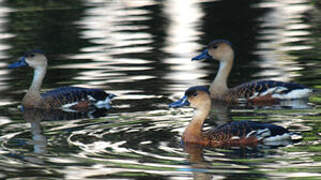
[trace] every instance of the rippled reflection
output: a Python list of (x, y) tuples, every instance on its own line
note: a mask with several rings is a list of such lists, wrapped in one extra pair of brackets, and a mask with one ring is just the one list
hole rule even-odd
[[(321, 27), (319, 11), (320, 7), (305, 0), (288, 1), (253, 1), (205, 0), (177, 1), (173, 0), (159, 1), (150, 0), (128, 1), (106, 1), (102, 0), (84, 1), (51, 1), (41, 3), (34, 1), (1, 1), (0, 12), (0, 86), (0, 146), (0, 178), (27, 178), (44, 179), (48, 178), (69, 179), (111, 179), (228, 179), (306, 177), (321, 176), (320, 171), (320, 102), (317, 98), (310, 104), (292, 102), (273, 107), (245, 106), (230, 107), (217, 105), (203, 128), (214, 127), (230, 120), (248, 120), (268, 122), (280, 125), (300, 134), (304, 140), (287, 146), (274, 149), (230, 149), (187, 147), (181, 143), (181, 136), (193, 113), (192, 109), (168, 110), (167, 105), (180, 96), (187, 87), (209, 84), (216, 74), (218, 64), (211, 62), (194, 63), (190, 60), (211, 40), (221, 38), (231, 40), (236, 51), (236, 61), (229, 79), (231, 87), (250, 80), (263, 78), (297, 82), (316, 88), (320, 87), (320, 43), (318, 38)], [(5, 67), (25, 51), (34, 48), (45, 50), (49, 60), (48, 73), (43, 85), (43, 91), (63, 86), (77, 86), (91, 88), (100, 88), (117, 95), (109, 112), (70, 113), (35, 111), (21, 113), (16, 109), (31, 81), (32, 72), (27, 69), (11, 71)], [(303, 108), (293, 110), (291, 106)]]
[[(309, 45), (305, 45), (300, 43), (301, 42), (312, 40), (308, 37), (310, 33), (308, 30), (309, 26), (302, 18), (304, 13), (312, 9), (310, 5), (306, 3), (306, 0), (300, 0), (298, 1), (283, 1), (281, 2), (277, 1), (261, 2), (258, 6), (262, 8), (268, 8), (273, 7), (273, 10), (261, 19), (262, 23), (261, 25), (262, 29), (260, 32), (260, 40), (267, 40), (267, 42), (262, 42), (258, 44), (259, 49), (257, 52), (262, 58), (262, 62), (259, 63), (259, 66), (269, 70), (263, 70), (255, 76), (266, 77), (273, 77), (272, 79), (284, 81), (293, 81), (293, 78), (302, 75), (297, 72), (303, 69), (301, 65), (295, 61), (298, 57), (292, 56), (287, 51), (299, 51), (313, 48)], [(296, 46), (287, 45), (290, 43), (296, 43)]]
[[(8, 54), (5, 51), (11, 48), (6, 42), (5, 44), (5, 39), (12, 38), (14, 35), (6, 31), (5, 27), (8, 22), (7, 18), (8, 14), (9, 13), (13, 11), (12, 9), (5, 7), (1, 6), (3, 7), (0, 7), (0, 58), (1, 60), (4, 59), (8, 58)], [(5, 82), (8, 78), (6, 69), (0, 69), (0, 91), (4, 92), (5, 91), (9, 88)], [(0, 103), (0, 105), (5, 105), (10, 103), (7, 98), (1, 98)], [(2, 62), (0, 62), (0, 67), (6, 67), (7, 65), (6, 63)], [(1, 1), (0, 3), (1, 5)]]
[[(201, 33), (201, 32), (197, 30), (198, 25), (203, 21), (201, 20), (203, 13), (199, 4), (194, 1), (190, 1), (186, 2), (180, 1), (168, 0), (164, 5), (164, 10), (169, 20), (168, 35), (166, 41), (167, 46), (164, 48), (165, 52), (171, 53), (173, 57), (164, 59), (166, 60), (164, 61), (170, 65), (170, 72), (164, 77), (173, 81), (172, 89), (177, 90), (182, 90), (186, 89), (186, 85), (191, 86), (194, 84), (205, 84), (206, 81), (199, 80), (201, 79), (199, 78), (204, 76), (205, 72), (200, 70), (202, 65), (203, 64), (197, 63), (191, 63), (191, 57), (198, 52), (197, 51), (201, 46), (195, 42)], [(184, 86), (177, 87), (183, 82), (184, 82)]]

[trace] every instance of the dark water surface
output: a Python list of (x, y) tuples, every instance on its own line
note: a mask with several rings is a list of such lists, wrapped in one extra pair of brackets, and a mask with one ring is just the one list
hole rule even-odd
[[(306, 178), (317, 179), (321, 178), (321, 97), (312, 97), (308, 104), (289, 106), (261, 107), (232, 107), (229, 111), (222, 107), (215, 108), (213, 117), (207, 121), (206, 126), (215, 126), (219, 120), (253, 120), (278, 124), (302, 135), (303, 140), (284, 147), (270, 149), (266, 147), (238, 149), (222, 149), (190, 147), (183, 147), (180, 141), (181, 134), (191, 118), (192, 108), (168, 109), (167, 105), (181, 96), (186, 88), (196, 85), (207, 85), (215, 76), (218, 64), (209, 62), (191, 62), (190, 58), (196, 55), (213, 39), (228, 39), (233, 43), (237, 56), (229, 81), (230, 87), (251, 80), (264, 78), (289, 82), (293, 81), (321, 90), (321, 1), (293, 0), (238, 1), (232, 0), (211, 1), (201, 0), (181, 1), (177, 0), (155, 1), (151, 0), (133, 1), (105, 1), (101, 0), (85, 1), (78, 0), (68, 1), (36, 1), (2, 0), (0, 4), (0, 111), (0, 178), (7, 179), (61, 179), (109, 178), (120, 179), (255, 179)], [(106, 112), (66, 113), (55, 111), (48, 112), (35, 110), (22, 112), (17, 108), (32, 79), (32, 71), (27, 68), (10, 70), (6, 67), (29, 49), (43, 49), (49, 58), (49, 68), (43, 87), (43, 91), (66, 85), (95, 88), (101, 88), (118, 96), (113, 102), (113, 108)]]

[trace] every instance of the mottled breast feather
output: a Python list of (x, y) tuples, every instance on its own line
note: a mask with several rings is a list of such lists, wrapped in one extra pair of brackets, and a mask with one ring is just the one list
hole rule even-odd
[(42, 94), (41, 95), (45, 103), (49, 105), (50, 107), (55, 108), (63, 106), (63, 105), (72, 103), (79, 102), (87, 101), (89, 105), (91, 105), (96, 102), (100, 100), (105, 100), (108, 95), (108, 93), (107, 93), (102, 90), (98, 89), (91, 89), (75, 87), (62, 87), (47, 92)]

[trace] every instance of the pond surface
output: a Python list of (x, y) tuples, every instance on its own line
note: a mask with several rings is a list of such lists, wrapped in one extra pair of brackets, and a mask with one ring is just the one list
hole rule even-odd
[[(261, 147), (255, 148), (233, 149), (185, 147), (181, 144), (180, 138), (185, 127), (191, 119), (192, 108), (168, 109), (167, 105), (182, 96), (186, 88), (197, 85), (208, 85), (215, 76), (219, 64), (210, 62), (191, 62), (191, 58), (199, 53), (213, 39), (227, 39), (232, 42), (236, 52), (235, 64), (229, 79), (229, 87), (254, 79), (268, 79), (297, 82), (313, 88), (321, 89), (321, 1), (291, 0), (236, 1), (231, 0), (211, 1), (201, 0), (179, 1), (175, 0), (157, 1), (150, 0), (136, 1), (105, 1), (101, 0), (83, 1), (35, 1), (1, 0), (0, 5), (0, 131), (0, 178), (7, 179), (91, 179), (257, 179), (304, 178), (321, 179), (321, 104), (320, 96), (310, 98), (310, 103), (272, 106), (247, 106), (215, 107), (210, 119), (206, 121), (205, 127), (216, 126), (219, 121), (236, 120), (251, 120), (278, 124), (301, 136), (301, 140), (286, 146), (275, 148)], [(49, 60), (49, 67), (43, 87), (43, 91), (62, 86), (72, 86), (100, 88), (117, 95), (109, 111), (71, 113), (56, 111), (49, 112), (33, 110), (22, 112), (17, 108), (32, 79), (32, 71), (27, 68), (10, 70), (6, 67), (29, 49), (41, 49), (46, 53)]]

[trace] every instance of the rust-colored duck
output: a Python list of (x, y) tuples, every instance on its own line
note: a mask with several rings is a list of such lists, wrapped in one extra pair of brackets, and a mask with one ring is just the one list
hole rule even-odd
[(233, 121), (219, 126), (215, 128), (211, 129), (207, 131), (202, 131), (202, 127), (204, 122), (208, 116), (210, 112), (211, 108), (211, 98), (209, 93), (208, 88), (201, 86), (194, 86), (185, 91), (185, 95), (179, 100), (169, 105), (169, 107), (175, 108), (177, 107), (190, 106), (194, 108), (194, 114), (191, 121), (184, 131), (182, 139), (184, 143), (188, 143), (197, 144), (204, 146), (219, 147), (242, 146), (255, 146), (259, 144), (267, 144), (271, 145), (274, 142), (287, 141), (291, 141), (291, 133), (286, 129), (280, 126), (275, 125), (267, 123), (263, 123), (251, 121)]

